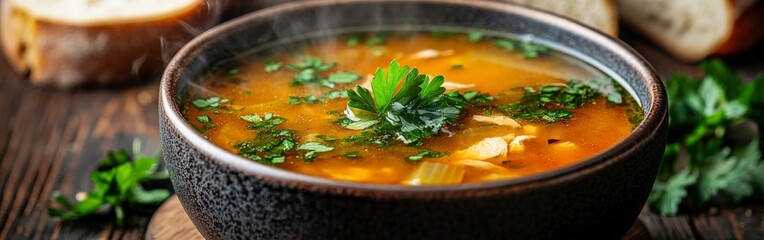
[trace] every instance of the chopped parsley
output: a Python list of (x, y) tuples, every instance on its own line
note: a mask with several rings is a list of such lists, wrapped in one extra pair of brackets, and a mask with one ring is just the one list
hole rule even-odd
[(513, 51), (515, 48), (515, 43), (511, 40), (503, 38), (499, 38), (495, 39), (495, 45), (500, 48), (509, 51)]
[(264, 68), (266, 72), (274, 72), (279, 70), (282, 68), (283, 64), (284, 63), (273, 60), (268, 60), (265, 62), (265, 66)]
[(537, 89), (530, 87), (520, 88), (524, 91), (524, 95), (519, 102), (496, 106), (495, 109), (499, 110), (505, 115), (515, 118), (532, 121), (539, 121), (554, 122), (566, 120), (573, 118), (573, 110), (581, 107), (585, 104), (594, 102), (598, 96), (604, 95), (611, 104), (622, 104), (623, 102), (620, 90), (611, 82), (595, 80), (586, 83), (576, 80), (572, 80), (563, 85), (549, 85), (543, 86)]
[(200, 110), (208, 110), (220, 107), (221, 105), (226, 103), (230, 101), (227, 99), (222, 99), (219, 97), (209, 97), (211, 98), (204, 99), (202, 98), (193, 100), (192, 103), (194, 106)]
[(471, 31), (467, 33), (467, 37), (468, 41), (473, 42), (477, 42), (483, 39), (484, 33), (481, 31)]
[(289, 64), (286, 68), (289, 70), (298, 72), (293, 79), (291, 85), (318, 85), (333, 88), (337, 84), (345, 84), (355, 82), (361, 78), (358, 74), (350, 72), (335, 72), (325, 77), (321, 74), (332, 69), (336, 66), (336, 63), (326, 63), (323, 59), (315, 57), (305, 57), (302, 61), (294, 64)]
[(287, 120), (283, 118), (274, 116), (273, 114), (267, 113), (263, 116), (256, 114), (244, 115), (239, 118), (252, 124), (247, 128), (258, 131), (256, 136), (252, 141), (248, 141), (236, 144), (234, 147), (239, 150), (239, 155), (254, 161), (273, 166), (277, 165), (285, 161), (285, 155), (296, 148), (297, 142), (296, 137), (293, 130), (281, 129), (276, 128), (281, 124)]
[(308, 96), (290, 96), (288, 100), (290, 105), (309, 104), (314, 104), (323, 103), (328, 100), (342, 98), (347, 98), (347, 91), (341, 90), (333, 90), (326, 93), (322, 97), (318, 97), (310, 95)]
[(199, 115), (201, 116), (197, 116), (197, 121), (201, 123), (208, 123), (212, 122), (211, 118), (209, 116), (205, 115)]
[(316, 137), (322, 140), (322, 141), (329, 142), (334, 142), (340, 139), (333, 137), (325, 135), (317, 135)]
[(323, 143), (317, 142), (308, 142), (306, 143), (301, 145), (296, 149), (302, 151), (306, 151), (302, 156), (305, 161), (313, 161), (316, 157), (316, 153), (327, 152), (331, 151), (335, 148), (334, 147), (330, 147), (322, 144)]
[(522, 51), (524, 57), (529, 58), (535, 58), (541, 55), (550, 53), (552, 49), (546, 46), (534, 43), (530, 41), (525, 41), (520, 44), (520, 47)]
[(282, 129), (277, 128), (287, 120), (284, 118), (275, 116), (271, 113), (267, 113), (262, 116), (258, 114), (253, 114), (240, 116), (241, 119), (252, 124), (246, 128), (259, 131), (253, 141), (248, 141), (236, 144), (234, 147), (238, 149), (240, 155), (251, 160), (265, 164), (274, 166), (285, 162), (286, 156), (301, 151), (305, 151), (301, 156), (304, 161), (312, 161), (316, 158), (316, 154), (333, 150), (334, 148), (318, 142), (309, 142), (298, 145), (297, 137), (294, 130)]
[(447, 155), (447, 153), (443, 152), (438, 152), (427, 150), (423, 150), (415, 154), (410, 155), (405, 158), (408, 161), (413, 162), (417, 162), (423, 159), (424, 158), (439, 158)]
[(350, 36), (346, 42), (346, 45), (349, 47), (353, 47), (358, 45), (360, 42), (360, 38), (357, 36)]
[(351, 159), (358, 158), (360, 157), (360, 155), (358, 151), (350, 151), (352, 152), (348, 152), (344, 154), (343, 153), (343, 157)]
[(355, 91), (349, 89), (348, 94), (349, 99), (347, 115), (351, 122), (342, 119), (340, 124), (347, 123), (346, 128), (375, 133), (366, 135), (365, 140), (382, 145), (392, 144), (392, 140), (398, 139), (407, 144), (416, 145), (421, 145), (423, 140), (437, 134), (449, 124), (453, 124), (458, 120), (467, 101), (455, 101), (445, 94), (445, 89), (441, 86), (445, 80), (443, 76), (437, 76), (431, 79), (426, 74), (419, 74), (417, 67), (412, 69), (408, 66), (401, 67), (397, 61), (393, 59), (386, 72), (382, 69), (378, 68), (371, 84), (372, 90), (357, 86)]
[(332, 83), (340, 83), (338, 84), (350, 83), (354, 82), (360, 79), (360, 77), (358, 74), (351, 72), (337, 72), (328, 76), (326, 80)]
[(379, 32), (381, 33), (377, 33), (368, 39), (367, 38), (366, 45), (371, 46), (375, 46), (384, 45), (387, 41), (390, 35), (390, 33), (388, 32)]
[(541, 44), (535, 43), (530, 39), (526, 39), (521, 41), (515, 41), (510, 39), (504, 38), (495, 38), (494, 42), (496, 46), (507, 51), (512, 51), (519, 50), (525, 58), (535, 58), (547, 54), (551, 53), (553, 50), (549, 47)]

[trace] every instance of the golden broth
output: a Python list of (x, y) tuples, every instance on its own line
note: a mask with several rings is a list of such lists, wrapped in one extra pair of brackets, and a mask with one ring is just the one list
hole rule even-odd
[[(623, 93), (625, 105), (608, 104), (603, 96), (573, 111), (573, 119), (553, 123), (515, 119), (523, 127), (517, 128), (475, 121), (472, 115), (484, 115), (483, 110), (468, 108), (457, 124), (449, 127), (452, 134), (442, 133), (425, 140), (422, 146), (408, 146), (402, 143), (384, 147), (376, 145), (342, 141), (344, 137), (360, 135), (361, 131), (348, 129), (335, 123), (341, 117), (348, 103), (348, 98), (329, 99), (323, 103), (291, 105), (288, 100), (290, 96), (321, 96), (330, 90), (350, 89), (369, 80), (379, 66), (386, 69), (391, 60), (396, 59), (403, 65), (415, 66), (423, 74), (444, 76), (447, 82), (461, 84), (460, 92), (475, 90), (490, 94), (496, 98), (492, 105), (518, 102), (523, 95), (523, 91), (517, 91), (517, 87), (538, 87), (550, 84), (566, 83), (569, 79), (610, 79), (594, 68), (570, 57), (556, 52), (533, 58), (526, 57), (520, 51), (507, 51), (497, 46), (495, 41), (486, 37), (477, 42), (469, 41), (466, 35), (458, 34), (448, 37), (434, 37), (425, 33), (392, 35), (383, 45), (369, 46), (362, 41), (354, 46), (348, 46), (349, 35), (303, 44), (284, 45), (272, 53), (248, 56), (212, 71), (197, 89), (191, 90), (184, 113), (188, 120), (212, 142), (222, 148), (235, 153), (239, 151), (234, 145), (254, 139), (258, 131), (246, 129), (251, 124), (239, 118), (243, 115), (271, 113), (287, 120), (278, 128), (295, 130), (298, 144), (317, 140), (335, 149), (316, 154), (317, 158), (309, 163), (295, 153), (287, 154), (280, 168), (309, 175), (357, 182), (391, 184), (411, 183), (412, 173), (424, 162), (444, 163), (464, 171), (461, 183), (477, 182), (526, 176), (557, 169), (582, 161), (609, 148), (623, 139), (633, 131), (635, 119), (641, 119), (641, 111), (628, 94)], [(351, 84), (339, 84), (332, 89), (315, 85), (289, 85), (298, 72), (284, 69), (266, 72), (264, 57), (287, 64), (300, 62), (304, 56), (318, 57), (327, 62), (336, 62), (336, 66), (324, 74), (341, 71), (357, 72), (362, 79)], [(488, 164), (463, 164), (464, 155), (455, 153), (491, 137), (504, 137), (508, 144), (517, 139), (510, 136), (533, 136), (507, 147), (507, 155), (483, 160)], [(218, 108), (202, 110), (192, 104), (190, 100), (215, 96), (228, 100)], [(450, 154), (437, 158), (425, 158), (417, 162), (407, 161), (405, 157), (419, 152), (423, 149)], [(340, 139), (332, 142), (326, 142), (315, 137), (320, 134)], [(200, 116), (209, 116), (211, 123), (202, 123), (196, 119)], [(342, 156), (349, 152), (357, 152), (359, 157), (353, 159)], [(493, 111), (492, 116), (502, 115)]]

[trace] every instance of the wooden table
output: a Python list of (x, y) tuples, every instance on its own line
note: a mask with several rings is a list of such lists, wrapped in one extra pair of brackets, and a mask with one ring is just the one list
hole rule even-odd
[[(129, 148), (134, 137), (143, 139), (145, 152), (153, 152), (159, 145), (157, 106), (158, 78), (152, 79), (146, 83), (120, 89), (82, 89), (74, 91), (35, 88), (25, 81), (24, 77), (12, 72), (7, 62), (2, 58), (0, 66), (0, 239), (47, 239), (52, 238), (75, 239), (138, 239), (144, 235), (150, 214), (129, 216), (126, 228), (116, 228), (110, 216), (99, 216), (71, 222), (62, 222), (48, 218), (47, 213), (51, 191), (58, 190), (70, 197), (78, 192), (91, 190), (89, 173), (107, 150), (118, 148)], [(631, 238), (646, 238), (648, 233), (655, 238), (764, 239), (764, 203), (751, 205), (709, 210), (705, 212), (675, 217), (661, 217), (647, 213), (643, 214), (633, 230), (627, 236)], [(695, 65), (677, 61), (644, 40), (627, 32), (621, 36), (651, 61), (662, 77), (667, 77), (674, 73), (697, 75), (701, 73)], [(755, 52), (728, 61), (744, 78), (749, 79), (764, 69), (764, 45)]]

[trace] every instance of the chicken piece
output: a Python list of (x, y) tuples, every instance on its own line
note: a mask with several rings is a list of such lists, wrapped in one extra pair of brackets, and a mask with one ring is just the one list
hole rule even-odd
[(522, 127), (518, 122), (511, 118), (504, 116), (493, 116), (474, 115), (472, 119), (479, 122), (495, 124), (502, 126), (509, 126), (515, 128), (522, 128)]
[(509, 152), (515, 153), (524, 151), (525, 147), (523, 144), (524, 141), (531, 139), (535, 139), (537, 137), (530, 135), (521, 135), (515, 137), (510, 141), (509, 146)]
[(506, 157), (508, 152), (507, 143), (502, 137), (490, 137), (482, 140), (466, 149), (460, 150), (455, 152), (454, 156), (464, 159), (468, 159), (483, 160), (493, 158), (499, 156)]
[(430, 59), (449, 56), (456, 54), (454, 50), (445, 50), (441, 51), (433, 49), (425, 49), (412, 54), (409, 57), (409, 59)]

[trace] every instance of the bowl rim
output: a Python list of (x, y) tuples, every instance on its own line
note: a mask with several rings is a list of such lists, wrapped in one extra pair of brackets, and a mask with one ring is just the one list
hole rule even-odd
[[(306, 1), (286, 3), (253, 12), (226, 22), (202, 33), (184, 46), (169, 62), (161, 78), (159, 104), (160, 117), (166, 119), (168, 127), (191, 146), (210, 159), (237, 172), (263, 180), (310, 191), (332, 192), (340, 194), (359, 196), (374, 196), (378, 198), (407, 198), (411, 197), (438, 198), (469, 197), (499, 194), (563, 183), (603, 169), (634, 154), (636, 150), (642, 148), (653, 138), (657, 137), (660, 127), (667, 119), (667, 98), (664, 86), (651, 65), (637, 52), (624, 42), (566, 18), (555, 14), (509, 3), (488, 1), (436, 0), (334, 0), (332, 1)], [(645, 85), (652, 100), (645, 106), (650, 108), (643, 120), (627, 137), (603, 152), (574, 164), (550, 171), (514, 179), (452, 185), (426, 186), (415, 186), (363, 183), (337, 180), (307, 175), (269, 166), (251, 161), (218, 147), (198, 133), (193, 128), (182, 116), (179, 105), (175, 97), (176, 86), (187, 64), (210, 44), (215, 42), (219, 36), (245, 26), (251, 22), (267, 19), (283, 13), (308, 8), (324, 7), (346, 4), (368, 4), (371, 3), (383, 4), (394, 3), (423, 3), (446, 4), (494, 11), (521, 16), (569, 30), (609, 50), (623, 60), (630, 68), (634, 69)]]

